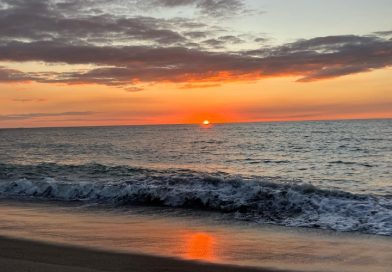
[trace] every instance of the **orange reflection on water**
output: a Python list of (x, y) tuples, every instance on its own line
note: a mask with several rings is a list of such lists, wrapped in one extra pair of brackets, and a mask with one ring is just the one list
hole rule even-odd
[(193, 259), (205, 261), (209, 261), (210, 262), (216, 260), (214, 251), (216, 240), (212, 235), (206, 233), (201, 232), (197, 233), (190, 233), (186, 235), (185, 240), (185, 248), (184, 257), (188, 259)]

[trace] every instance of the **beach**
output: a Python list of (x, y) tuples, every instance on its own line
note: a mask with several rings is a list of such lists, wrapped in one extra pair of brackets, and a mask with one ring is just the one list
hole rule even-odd
[(326, 231), (240, 223), (222, 218), (219, 214), (202, 212), (196, 214), (186, 210), (182, 213), (172, 210), (142, 207), (116, 210), (100, 207), (83, 207), (73, 204), (9, 201), (0, 201), (0, 255), (2, 271), (157, 271), (308, 271), (331, 272), (336, 271), (359, 272), (388, 272), (392, 264), (391, 254), (392, 246), (390, 237), (371, 235), (330, 232)]
[(160, 271), (175, 272), (183, 272), (187, 271), (198, 272), (257, 272), (278, 271), (258, 268), (250, 268), (235, 266), (208, 264), (153, 256), (133, 254), (122, 254), (75, 247), (23, 240), (0, 237), (0, 266), (2, 272), (47, 272), (51, 271), (62, 272), (76, 272), (121, 271), (146, 272), (156, 272)]

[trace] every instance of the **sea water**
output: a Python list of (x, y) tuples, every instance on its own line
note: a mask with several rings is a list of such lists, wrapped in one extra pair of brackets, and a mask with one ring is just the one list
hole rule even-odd
[(194, 125), (180, 125), (70, 128), (0, 129), (0, 199), (18, 201), (37, 200), (49, 203), (76, 203), (116, 209), (146, 206), (165, 207), (189, 213), (197, 211), (211, 211), (235, 222), (250, 222), (261, 225), (268, 224), (392, 236), (392, 120), (354, 120), (346, 121), (222, 124), (204, 126)]

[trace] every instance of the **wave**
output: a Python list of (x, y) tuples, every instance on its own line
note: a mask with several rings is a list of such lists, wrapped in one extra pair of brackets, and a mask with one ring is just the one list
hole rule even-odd
[(361, 166), (365, 167), (369, 167), (369, 168), (373, 167), (373, 165), (366, 163), (353, 162), (349, 161), (343, 161), (340, 160), (336, 161), (332, 161), (328, 163), (332, 164), (336, 164), (351, 165)]
[(153, 205), (169, 207), (211, 210), (228, 214), (237, 219), (250, 220), (262, 223), (270, 223), (282, 225), (328, 229), (340, 231), (351, 231), (392, 236), (392, 199), (386, 196), (360, 195), (342, 191), (320, 189), (310, 184), (289, 182), (260, 177), (256, 178), (234, 176), (219, 172), (211, 174), (187, 170), (171, 169), (159, 170), (119, 166), (107, 166), (98, 164), (72, 165), (48, 164), (26, 165), (0, 164), (0, 198), (53, 200), (66, 202), (73, 201), (108, 204), (115, 206), (134, 205)]

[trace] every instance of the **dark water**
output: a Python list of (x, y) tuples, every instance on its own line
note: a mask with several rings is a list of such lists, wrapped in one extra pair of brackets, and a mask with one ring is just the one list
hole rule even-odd
[(230, 124), (205, 127), (190, 125), (80, 128), (10, 129), (0, 130), (0, 197), (5, 198), (38, 198), (42, 200), (76, 201), (111, 204), (118, 206), (138, 204), (205, 209), (231, 214), (233, 218), (293, 226), (299, 226), (392, 235), (392, 120), (361, 121)]

